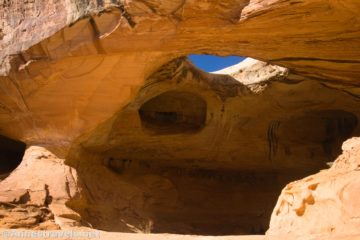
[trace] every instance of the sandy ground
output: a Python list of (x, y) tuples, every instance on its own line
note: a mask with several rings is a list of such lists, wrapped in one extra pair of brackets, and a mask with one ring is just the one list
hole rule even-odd
[(117, 239), (126, 240), (175, 240), (242, 240), (296, 240), (300, 239), (313, 240), (360, 240), (360, 235), (344, 236), (336, 235), (330, 236), (326, 235), (302, 236), (266, 236), (262, 235), (240, 236), (203, 236), (187, 235), (165, 234), (143, 234), (121, 233), (96, 231), (83, 231), (69, 230), (47, 231), (39, 231), (3, 229), (4, 230), (0, 230), (0, 239), (11, 239), (15, 240), (26, 239), (44, 239), (48, 240), (53, 239), (77, 239), (81, 240), (88, 239), (100, 239), (113, 240)]

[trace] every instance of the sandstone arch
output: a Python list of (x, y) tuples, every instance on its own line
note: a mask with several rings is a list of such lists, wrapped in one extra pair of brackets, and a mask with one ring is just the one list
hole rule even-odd
[[(156, 206), (162, 206), (166, 210), (176, 208), (177, 199), (186, 193), (173, 191), (173, 182), (152, 171), (141, 173), (154, 163), (161, 169), (171, 159), (178, 175), (187, 174), (189, 168), (205, 178), (220, 182), (229, 169), (244, 173), (256, 169), (261, 176), (279, 176), (269, 194), (273, 201), (283, 185), (291, 180), (313, 173), (326, 166), (330, 152), (337, 153), (343, 137), (359, 135), (359, 127), (353, 119), (358, 118), (360, 44), (358, 11), (360, 6), (356, 0), (331, 1), (283, 0), (179, 1), (57, 1), (50, 4), (39, 0), (25, 3), (17, 1), (4, 2), (0, 11), (1, 20), (0, 87), (0, 134), (25, 142), (29, 147), (26, 157), (29, 163), (16, 175), (0, 183), (1, 191), (7, 193), (7, 202), (19, 202), (19, 197), (26, 196), (29, 203), (44, 206), (54, 213), (56, 223), (61, 227), (91, 225), (107, 230), (145, 232), (162, 217)], [(344, 177), (339, 184), (346, 184), (347, 179), (356, 179), (356, 161), (344, 159), (358, 152), (345, 147), (345, 154), (331, 171), (320, 175), (320, 187), (307, 189), (292, 183), (284, 191), (274, 212), (270, 233), (278, 233), (285, 229), (292, 233), (355, 232), (359, 224), (349, 210), (338, 207), (335, 213), (346, 223), (340, 228), (333, 228), (333, 222), (327, 222), (319, 229), (315, 223), (302, 229), (303, 217), (315, 217), (318, 201), (315, 196), (314, 204), (308, 204), (317, 191), (326, 194), (327, 176)], [(180, 134), (169, 141), (165, 135), (155, 138), (143, 132), (138, 111), (143, 100), (165, 90), (195, 90), (207, 101), (207, 125), (193, 136)], [(350, 113), (345, 130), (334, 138), (336, 143), (325, 148), (316, 140), (306, 145), (299, 145), (290, 132), (301, 124), (293, 124), (300, 115), (304, 124), (309, 123), (307, 112), (318, 112), (321, 119), (328, 110)], [(263, 61), (250, 60), (238, 68), (226, 70), (215, 76), (198, 71), (183, 57), (191, 53), (204, 53), (249, 56)], [(344, 197), (325, 197), (324, 201), (350, 202), (351, 192)], [(33, 170), (42, 166), (53, 170), (52, 179)], [(32, 187), (24, 179), (39, 177), (39, 181)], [(268, 223), (271, 207), (265, 209), (263, 223)], [(161, 222), (159, 229), (176, 229), (180, 225), (166, 226)], [(110, 222), (113, 217), (126, 216), (123, 222)], [(115, 191), (104, 186), (115, 183), (121, 186)], [(168, 195), (161, 195), (154, 186), (167, 190)], [(192, 233), (190, 226), (180, 226), (185, 233)], [(150, 202), (144, 201), (144, 192), (152, 197)], [(110, 170), (109, 165), (113, 168), (121, 167), (119, 173)], [(253, 227), (249, 223), (244, 232), (249, 233)], [(211, 229), (212, 222), (207, 222), (205, 229)], [(290, 204), (300, 216), (292, 214)], [(294, 202), (288, 201), (288, 195), (294, 196)], [(193, 151), (186, 149), (194, 145), (198, 147)], [(264, 228), (256, 226), (255, 233)], [(352, 190), (356, 192), (356, 186), (349, 185)], [(177, 214), (169, 214), (172, 221)], [(249, 211), (258, 208), (255, 203)], [(62, 183), (59, 188), (54, 179)], [(291, 172), (290, 176), (281, 174)]]

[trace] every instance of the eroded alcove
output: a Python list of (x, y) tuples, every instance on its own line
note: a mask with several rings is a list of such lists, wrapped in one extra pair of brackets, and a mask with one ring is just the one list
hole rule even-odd
[(0, 180), (5, 178), (6, 177), (21, 163), (25, 150), (26, 146), (24, 142), (14, 140), (4, 136), (0, 135), (0, 153), (1, 151), (0, 158)]
[[(306, 146), (313, 146), (316, 145), (321, 146), (321, 148), (315, 149), (314, 147), (310, 147), (311, 158), (314, 158), (322, 152), (323, 152), (325, 157), (330, 161), (336, 158), (341, 152), (341, 146), (344, 141), (350, 137), (351, 137), (358, 124), (358, 118), (354, 113), (338, 109), (330, 109), (326, 110), (309, 111), (299, 116), (295, 117), (291, 117), (287, 120), (281, 123), (278, 127), (278, 135), (279, 141), (290, 142), (294, 144)], [(290, 154), (288, 150), (286, 154)]]
[(68, 204), (94, 227), (105, 231), (215, 235), (264, 234), (268, 227), (271, 214), (281, 190), (288, 183), (327, 168), (341, 150), (343, 140), (360, 133), (358, 123), (360, 103), (348, 93), (305, 79), (292, 79), (291, 75), (284, 76), (284, 69), (256, 61), (247, 61), (232, 73), (209, 74), (199, 70), (184, 59), (177, 59), (165, 65), (147, 79), (148, 83), (140, 91), (133, 101), (116, 114), (112, 119), (100, 126), (83, 141), (72, 162), (86, 186), (86, 203), (73, 201)]
[(157, 96), (149, 100), (142, 105), (139, 110), (139, 113), (142, 125), (146, 128), (155, 132), (155, 133), (170, 134), (197, 131), (204, 127), (206, 119), (206, 102), (200, 97), (192, 93), (176, 91), (168, 91)]

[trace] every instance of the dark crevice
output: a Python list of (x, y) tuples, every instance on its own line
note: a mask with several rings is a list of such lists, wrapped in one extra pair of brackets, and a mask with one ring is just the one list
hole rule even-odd
[(122, 4), (118, 4), (120, 5), (117, 7), (120, 11), (122, 16), (126, 19), (128, 23), (131, 27), (132, 28), (133, 28), (137, 25), (136, 24), (133, 20), (131, 16), (127, 11), (125, 8), (126, 7)]
[(21, 162), (25, 151), (26, 145), (22, 142), (14, 140), (11, 139), (0, 135), (0, 154), (1, 152), (0, 159), (0, 180), (3, 179), (9, 175)]

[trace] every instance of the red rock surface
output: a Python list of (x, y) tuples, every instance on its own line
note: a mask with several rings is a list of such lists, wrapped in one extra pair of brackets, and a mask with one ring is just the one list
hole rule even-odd
[[(0, 224), (5, 227), (54, 228), (94, 227), (110, 231), (139, 232), (163, 232), (223, 234), (225, 230), (229, 233), (246, 234), (263, 232), (271, 211), (273, 202), (284, 184), (324, 168), (327, 161), (333, 161), (341, 151), (339, 147), (346, 138), (359, 135), (360, 47), (359, 1), (294, 0), (164, 1), (155, 0), (109, 1), (90, 0), (28, 1), (11, 0), (0, 2), (0, 134), (24, 142), (28, 146), (21, 165), (0, 183)], [(288, 239), (302, 237), (306, 239), (356, 239), (359, 233), (358, 138), (344, 144), (344, 152), (330, 169), (289, 184), (283, 191), (273, 212), (268, 236), (248, 237), (252, 239)], [(264, 61), (248, 60), (242, 65), (221, 71), (222, 76), (203, 73), (183, 59), (190, 53), (249, 56)], [(133, 235), (103, 234), (110, 238), (138, 238)], [(170, 239), (194, 237), (161, 235)], [(188, 207), (186, 214), (179, 214), (184, 206)], [(227, 223), (220, 227), (216, 220)]]
[(270, 228), (267, 233), (270, 235), (293, 233), (297, 235), (304, 235), (330, 233), (350, 234), (359, 233), (360, 225), (360, 202), (358, 198), (360, 193), (360, 138), (353, 138), (346, 141), (343, 145), (343, 154), (337, 158), (329, 170), (324, 170), (301, 180), (290, 183), (283, 190), (271, 217)]
[[(64, 164), (64, 160), (58, 158), (53, 154), (44, 148), (32, 146), (27, 149), (22, 162), (18, 168), (11, 173), (9, 177), (0, 182), (0, 205), (6, 213), (2, 215), (0, 222), (1, 228), (56, 229), (60, 227), (65, 228), (68, 226), (75, 226), (79, 225), (78, 221), (80, 218), (77, 214), (65, 206), (66, 201), (75, 198), (79, 191), (78, 182), (76, 174), (76, 170), (72, 169)], [(51, 220), (52, 224), (46, 221)], [(25, 219), (22, 215), (25, 215)], [(21, 209), (18, 211), (14, 210)]]

